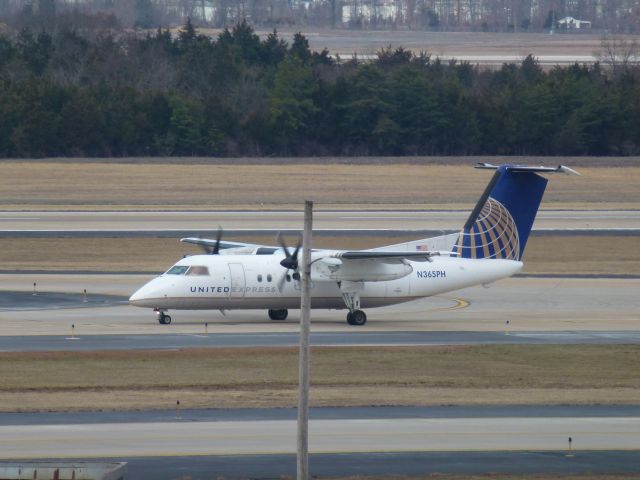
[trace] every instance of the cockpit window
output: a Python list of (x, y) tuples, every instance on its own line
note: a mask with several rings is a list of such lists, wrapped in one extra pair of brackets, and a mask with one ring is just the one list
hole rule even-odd
[(208, 276), (209, 272), (208, 267), (204, 266), (195, 266), (195, 265), (190, 267), (186, 274), (188, 276)]
[(175, 275), (184, 275), (186, 271), (187, 271), (189, 267), (180, 265), (176, 265), (172, 267), (166, 272), (166, 274)]

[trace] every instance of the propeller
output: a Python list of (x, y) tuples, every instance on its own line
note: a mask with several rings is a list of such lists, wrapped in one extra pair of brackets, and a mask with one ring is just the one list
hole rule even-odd
[(280, 263), (286, 270), (278, 282), (278, 288), (281, 293), (283, 288), (283, 287), (290, 270), (296, 271), (298, 268), (298, 255), (300, 250), (302, 246), (302, 235), (299, 235), (298, 242), (294, 251), (290, 253), (289, 249), (284, 240), (280, 232), (277, 237), (277, 240), (283, 250), (285, 254), (285, 257)]
[(206, 254), (216, 255), (219, 254), (220, 244), (221, 239), (223, 234), (223, 229), (219, 225), (218, 230), (216, 236), (216, 242), (214, 246), (212, 247), (206, 245), (202, 245), (201, 243), (200, 247), (205, 251)]

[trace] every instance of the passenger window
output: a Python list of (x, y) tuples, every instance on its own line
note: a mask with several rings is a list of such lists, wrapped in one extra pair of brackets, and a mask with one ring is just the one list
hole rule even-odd
[(257, 277), (257, 281), (260, 282), (262, 282), (263, 278), (261, 274), (260, 273)]
[(272, 282), (272, 275), (270, 274), (267, 275), (267, 280), (268, 282)]
[(208, 267), (204, 266), (191, 266), (185, 275), (190, 276), (208, 276), (209, 272)]
[(175, 275), (183, 275), (187, 271), (189, 267), (185, 266), (176, 265), (172, 267), (166, 272), (166, 274)]
[(268, 247), (261, 247), (256, 250), (256, 255), (270, 255), (274, 253), (278, 250), (278, 248)]

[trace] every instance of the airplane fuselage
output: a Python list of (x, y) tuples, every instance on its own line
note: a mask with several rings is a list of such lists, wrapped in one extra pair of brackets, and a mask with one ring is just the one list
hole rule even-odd
[[(204, 267), (199, 274), (171, 273), (166, 273), (150, 281), (131, 297), (130, 303), (136, 306), (158, 309), (182, 309), (186, 310), (203, 309), (294, 309), (300, 307), (300, 283), (280, 265), (283, 255), (198, 255), (187, 257), (175, 266)], [(408, 273), (400, 278), (384, 281), (350, 282), (350, 286), (359, 292), (361, 308), (392, 305), (492, 281), (511, 276), (522, 268), (521, 261), (488, 259), (469, 259), (443, 256), (434, 258), (431, 262), (404, 261)], [(339, 279), (335, 281), (322, 277), (322, 273), (312, 269), (311, 286), (312, 308), (341, 309), (345, 307)]]

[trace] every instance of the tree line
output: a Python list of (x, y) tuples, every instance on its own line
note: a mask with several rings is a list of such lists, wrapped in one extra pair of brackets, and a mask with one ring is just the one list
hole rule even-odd
[(304, 35), (297, 34), (289, 45), (274, 32), (261, 40), (246, 22), (226, 30), (214, 39), (198, 33), (189, 21), (175, 36), (164, 30), (142, 36), (107, 31), (91, 35), (68, 29), (52, 33), (23, 30), (14, 36), (0, 36), (0, 157), (89, 156), (138, 156), (209, 155), (213, 156), (380, 155), (628, 155), (640, 153), (640, 68), (626, 63), (609, 69), (599, 64), (542, 69), (532, 57), (491, 70), (456, 61), (444, 62), (425, 54), (414, 54), (401, 48), (381, 50), (374, 61), (333, 58), (328, 51), (312, 52)]
[(202, 25), (221, 27), (232, 25), (244, 19), (250, 19), (252, 24), (265, 28), (276, 26), (304, 26), (358, 29), (404, 29), (442, 31), (464, 31), (537, 32), (571, 28), (569, 24), (557, 22), (567, 16), (589, 22), (588, 27), (602, 32), (617, 33), (638, 33), (640, 29), (640, 6), (636, 0), (395, 0), (126, 0), (111, 1), (99, 0), (31, 0), (27, 2), (11, 0), (0, 0), (0, 22), (17, 27), (38, 27), (51, 28), (53, 24), (62, 25), (72, 23), (88, 27), (102, 25), (148, 28), (170, 25), (181, 25), (188, 17)]

